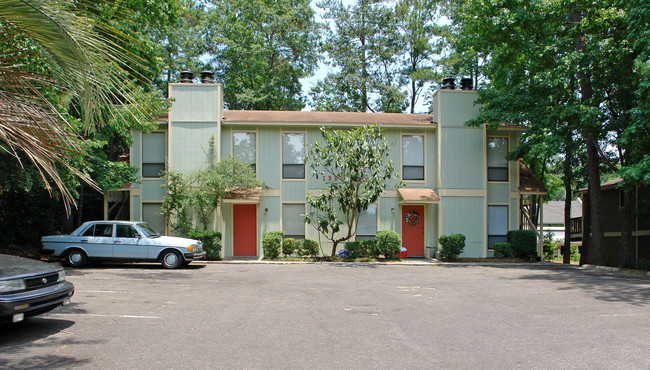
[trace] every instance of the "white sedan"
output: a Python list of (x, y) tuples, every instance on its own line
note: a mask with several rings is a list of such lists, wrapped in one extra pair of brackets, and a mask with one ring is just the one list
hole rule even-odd
[(177, 268), (194, 260), (203, 258), (206, 254), (202, 249), (202, 243), (197, 240), (176, 237), (164, 236), (158, 233), (147, 224), (143, 222), (127, 221), (90, 221), (83, 224), (69, 235), (55, 235), (42, 237), (43, 253), (64, 257), (67, 264), (74, 267), (81, 267), (89, 261), (119, 260), (144, 261), (158, 261), (166, 268)]

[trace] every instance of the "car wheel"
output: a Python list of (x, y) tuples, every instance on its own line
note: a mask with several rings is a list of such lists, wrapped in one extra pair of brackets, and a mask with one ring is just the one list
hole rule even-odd
[(161, 263), (163, 267), (170, 269), (174, 269), (180, 267), (184, 261), (182, 257), (179, 252), (170, 250), (171, 251), (166, 251), (162, 253), (161, 259)]
[(84, 251), (78, 249), (74, 249), (70, 251), (69, 251), (66, 256), (66, 263), (68, 266), (75, 267), (80, 267), (84, 266), (87, 262), (87, 257)]

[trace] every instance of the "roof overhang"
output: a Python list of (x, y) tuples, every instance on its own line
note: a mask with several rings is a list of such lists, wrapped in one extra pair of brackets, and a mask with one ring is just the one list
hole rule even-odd
[(397, 190), (402, 199), (399, 204), (426, 204), (439, 203), (440, 199), (437, 193), (433, 189), (427, 188), (401, 188)]
[(535, 175), (533, 171), (526, 166), (523, 162), (519, 162), (519, 183), (518, 190), (520, 194), (547, 194), (548, 192), (544, 185), (541, 182)]
[(260, 203), (261, 187), (248, 188), (246, 187), (232, 187), (226, 189), (227, 194), (222, 199), (222, 203), (233, 203), (252, 204), (256, 204)]

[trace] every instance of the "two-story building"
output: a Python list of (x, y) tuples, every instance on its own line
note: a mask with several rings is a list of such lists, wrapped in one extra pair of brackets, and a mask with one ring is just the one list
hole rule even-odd
[[(508, 151), (517, 146), (522, 128), (505, 124), (492, 132), (483, 127), (468, 127), (464, 123), (478, 114), (475, 90), (440, 89), (433, 96), (434, 114), (413, 114), (277, 111), (224, 111), (221, 85), (207, 82), (169, 84), (169, 96), (174, 100), (167, 120), (151, 133), (132, 132), (134, 141), (130, 154), (131, 164), (140, 168), (141, 182), (107, 196), (106, 218), (116, 217), (147, 221), (157, 229), (169, 231), (166, 222), (158, 212), (164, 193), (160, 172), (164, 170), (188, 173), (206, 164), (206, 152), (210, 138), (215, 137), (220, 158), (231, 155), (250, 164), (268, 188), (231, 199), (225, 199), (215, 214), (214, 229), (223, 233), (223, 257), (262, 256), (261, 235), (267, 231), (283, 230), (286, 236), (320, 240), (324, 250), (329, 250), (314, 228), (302, 221), (306, 210), (306, 194), (317, 192), (325, 186), (325, 179), (311, 177), (304, 155), (309, 145), (321, 139), (319, 129), (324, 126), (339, 129), (379, 123), (392, 146), (390, 158), (406, 184), (403, 188), (386, 191), (377, 203), (361, 214), (355, 240), (372, 238), (379, 230), (393, 230), (400, 234), (409, 256), (429, 256), (437, 245), (438, 236), (454, 233), (464, 233), (467, 242), (462, 257), (490, 257), (493, 243), (505, 241), (507, 230), (520, 229), (522, 195), (546, 192), (540, 184), (520, 184), (520, 164), (505, 159)], [(123, 212), (113, 211), (121, 207)]]

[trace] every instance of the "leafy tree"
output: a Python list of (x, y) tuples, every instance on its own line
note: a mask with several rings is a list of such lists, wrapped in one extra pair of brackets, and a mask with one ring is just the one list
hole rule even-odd
[(395, 5), (394, 11), (397, 24), (402, 40), (405, 55), (402, 62), (402, 74), (410, 79), (409, 96), (410, 113), (415, 113), (415, 107), (426, 83), (441, 78), (433, 57), (441, 53), (444, 45), (444, 39), (440, 37), (445, 33), (447, 27), (438, 25), (439, 15), (438, 11), (440, 0), (400, 0)]
[(166, 194), (162, 201), (161, 212), (171, 224), (173, 229), (183, 235), (187, 235), (192, 229), (192, 219), (195, 214), (201, 225), (201, 231), (207, 231), (212, 221), (214, 213), (223, 198), (235, 190), (243, 188), (249, 189), (265, 185), (259, 181), (249, 164), (241, 162), (233, 157), (229, 157), (218, 162), (214, 161), (216, 148), (214, 137), (210, 138), (210, 146), (207, 153), (208, 164), (206, 168), (200, 169), (188, 175), (178, 172), (165, 172), (165, 186)]
[[(360, 214), (379, 199), (380, 195), (388, 188), (388, 181), (398, 179), (399, 175), (395, 173), (392, 161), (387, 160), (391, 146), (379, 126), (375, 125), (345, 130), (334, 130), (321, 128), (322, 142), (317, 142), (309, 146), (305, 160), (310, 164), (311, 174), (317, 178), (322, 178), (324, 174), (333, 179), (327, 182), (327, 186), (320, 194), (306, 196), (310, 208), (305, 218), (305, 222), (310, 223), (329, 240), (333, 242), (331, 256), (335, 255), (338, 244), (349, 239), (356, 234), (357, 221)], [(341, 225), (345, 225), (346, 231), (341, 236)]]
[(317, 4), (326, 10), (324, 17), (331, 20), (333, 28), (327, 30), (321, 49), (329, 58), (328, 64), (334, 69), (310, 91), (311, 105), (317, 110), (364, 112), (368, 111), (401, 112), (406, 108), (406, 94), (401, 89), (405, 82), (398, 61), (403, 45), (398, 30), (394, 12), (383, 1), (369, 0), (357, 0), (353, 6), (347, 6), (336, 0), (324, 0)]
[(217, 79), (223, 83), (225, 103), (229, 109), (285, 110), (301, 110), (304, 106), (299, 79), (311, 75), (316, 65), (318, 57), (316, 49), (317, 37), (317, 26), (309, 1), (303, 0), (226, 0), (224, 1), (212, 1), (207, 8), (209, 12), (209, 47), (213, 57), (210, 61), (211, 66), (217, 70)]

